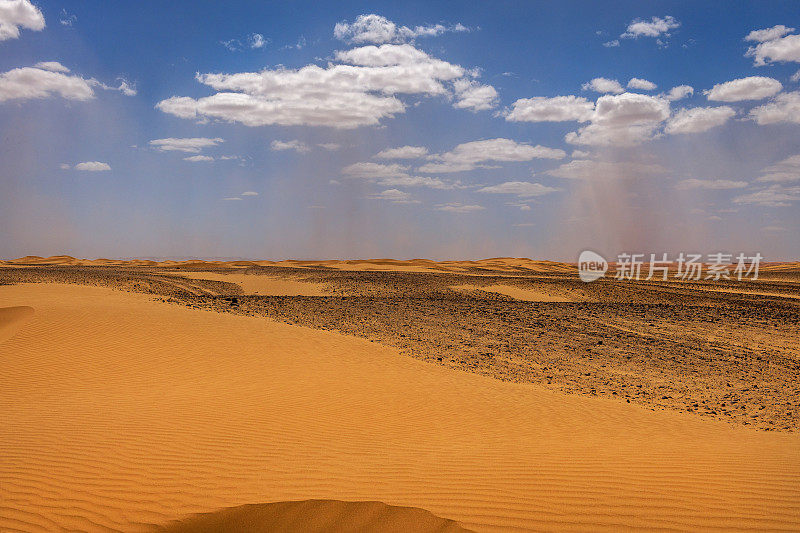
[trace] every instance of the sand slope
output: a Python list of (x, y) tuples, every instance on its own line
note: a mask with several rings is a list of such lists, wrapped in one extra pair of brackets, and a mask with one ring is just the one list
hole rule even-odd
[(0, 344), (11, 337), (34, 315), (34, 308), (27, 306), (17, 306), (15, 307), (0, 307)]
[(363, 340), (271, 322), (258, 318), (220, 314), (151, 301), (145, 296), (94, 287), (37, 284), (0, 287), (0, 306), (33, 306), (37, 313), (0, 347), (0, 530), (141, 530), (192, 514), (248, 504), (315, 499), (381, 502), (424, 509), (478, 531), (668, 529), (800, 529), (800, 436), (754, 431), (672, 412), (651, 412), (622, 402), (558, 394), (535, 386), (505, 383), (399, 356), (396, 351)]

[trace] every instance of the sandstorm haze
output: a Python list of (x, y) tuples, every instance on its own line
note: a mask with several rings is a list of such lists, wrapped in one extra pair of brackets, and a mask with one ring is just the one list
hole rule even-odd
[(381, 257), (446, 259), (513, 256), (572, 261), (586, 247), (610, 256), (623, 252), (760, 252), (769, 260), (791, 260), (799, 256), (800, 148), (797, 141), (800, 99), (800, 21), (792, 3), (738, 6), (662, 4), (573, 5), (576, 14), (564, 32), (563, 9), (549, 4), (480, 6), (340, 4), (322, 7), (299, 4), (162, 5), (150, 2), (126, 4), (7, 1), (0, 3), (0, 257), (65, 254), (81, 257), (234, 257), (267, 259)]

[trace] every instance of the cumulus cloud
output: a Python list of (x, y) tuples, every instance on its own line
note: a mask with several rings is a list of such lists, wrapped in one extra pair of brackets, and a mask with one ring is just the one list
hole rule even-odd
[(760, 182), (789, 182), (800, 181), (800, 153), (789, 157), (781, 161), (762, 170), (762, 175), (756, 180)]
[(83, 171), (97, 172), (102, 171), (110, 171), (111, 167), (107, 163), (95, 161), (91, 161), (87, 162), (82, 162), (75, 165), (74, 167), (76, 170)]
[(680, 110), (669, 119), (667, 123), (664, 132), (670, 134), (676, 134), (697, 133), (706, 131), (713, 128), (724, 124), (736, 114), (735, 110), (728, 106), (722, 106), (718, 107), (700, 107), (684, 109)]
[(417, 26), (413, 28), (398, 25), (384, 17), (376, 14), (361, 14), (352, 23), (345, 21), (337, 23), (334, 28), (334, 35), (337, 39), (356, 44), (369, 43), (379, 44), (390, 43), (401, 43), (411, 41), (418, 37), (425, 37), (436, 36), (446, 32), (465, 32), (470, 30), (461, 23), (447, 26), (440, 24)]
[(568, 133), (565, 138), (567, 142), (574, 144), (606, 146), (610, 145), (623, 146), (631, 146), (653, 138), (658, 127), (670, 114), (669, 102), (663, 98), (635, 93), (624, 93), (617, 95), (606, 95), (598, 98), (590, 124), (574, 132)]
[(743, 188), (747, 186), (748, 182), (719, 179), (711, 180), (687, 179), (679, 182), (676, 186), (677, 189), (686, 190), (701, 189), (712, 190), (722, 190)]
[(787, 28), (782, 25), (767, 29), (753, 31), (745, 39), (755, 41), (760, 41), (758, 45), (749, 48), (746, 53), (746, 57), (754, 57), (754, 66), (762, 66), (774, 62), (800, 62), (800, 35), (795, 34), (791, 35), (785, 35), (788, 33), (794, 31), (794, 28)]
[(637, 78), (633, 78), (628, 81), (627, 87), (633, 89), (637, 89), (642, 90), (651, 91), (657, 88), (656, 84), (650, 81), (643, 79)]
[(340, 149), (341, 145), (337, 143), (321, 143), (316, 146), (318, 146), (328, 151), (335, 151)]
[(436, 205), (435, 209), (437, 210), (454, 213), (468, 213), (472, 212), (481, 211), (485, 209), (483, 206), (473, 204), (471, 205), (466, 205), (461, 203), (455, 202), (450, 203)]
[(205, 148), (217, 146), (225, 140), (219, 138), (166, 138), (162, 139), (149, 140), (149, 144), (160, 151), (178, 151), (190, 153), (198, 153)]
[(428, 187), (434, 189), (451, 189), (456, 187), (458, 183), (452, 183), (436, 178), (410, 175), (408, 166), (397, 164), (386, 164), (370, 162), (360, 162), (349, 165), (342, 169), (342, 174), (345, 178), (354, 179), (360, 179), (374, 182), (384, 186)]
[(765, 207), (784, 207), (792, 205), (795, 202), (800, 201), (800, 187), (785, 187), (777, 184), (757, 191), (739, 196), (733, 199), (734, 204), (748, 204)]
[(507, 113), (505, 117), (507, 121), (526, 122), (550, 122), (573, 121), (584, 122), (590, 119), (594, 110), (594, 103), (582, 97), (571, 95), (567, 96), (545, 97), (535, 97), (524, 99), (519, 99), (513, 103), (511, 111)]
[(671, 88), (672, 89), (662, 96), (669, 101), (674, 101), (682, 99), (687, 97), (693, 95), (694, 91), (693, 87), (686, 85), (682, 85)]
[(624, 39), (629, 38), (649, 37), (653, 38), (662, 37), (668, 37), (671, 30), (679, 27), (680, 23), (673, 17), (668, 15), (664, 17), (652, 17), (649, 21), (640, 19), (636, 19), (629, 23), (625, 33), (619, 36)]
[(419, 203), (418, 201), (414, 200), (411, 194), (397, 189), (388, 189), (378, 193), (376, 193), (368, 196), (369, 199), (384, 200), (389, 201), (392, 203), (400, 204)]
[(45, 25), (45, 20), (40, 10), (28, 0), (2, 0), (0, 3), (0, 41), (15, 39), (19, 38), (21, 28), (29, 29), (35, 31), (40, 31), (44, 29)]
[(197, 80), (219, 92), (213, 95), (196, 99), (176, 96), (159, 102), (156, 107), (164, 112), (188, 119), (214, 118), (250, 126), (285, 125), (327, 126), (345, 129), (378, 124), (381, 120), (405, 112), (405, 105), (396, 95), (408, 95), (456, 97), (456, 106), (479, 110), (490, 105), (488, 86), (469, 85), (459, 95), (454, 82), (473, 74), (462, 67), (435, 58), (409, 44), (383, 44), (366, 46), (336, 53), (339, 64), (330, 63), (325, 68), (315, 65), (308, 65), (296, 70), (282, 68), (233, 74), (197, 74)]
[(525, 198), (541, 196), (558, 191), (558, 189), (546, 186), (539, 183), (516, 181), (510, 181), (495, 185), (481, 188), (476, 192), (498, 194), (510, 194)]
[(485, 110), (493, 108), (497, 105), (498, 94), (494, 87), (477, 82), (473, 80), (463, 79), (459, 79), (454, 82), (454, 89), (456, 97), (456, 101), (453, 107), (475, 111)]
[(624, 89), (618, 81), (601, 77), (599, 77), (591, 80), (592, 81), (587, 82), (582, 85), (582, 90), (589, 90), (600, 93), (611, 93), (616, 94), (623, 93)]
[(480, 167), (489, 162), (511, 162), (530, 161), (534, 159), (562, 159), (567, 155), (563, 150), (550, 148), (538, 145), (534, 146), (504, 138), (488, 139), (460, 144), (450, 151), (445, 153), (429, 156), (430, 162), (420, 167), (419, 171), (429, 173), (442, 173), (468, 171)]
[(760, 76), (753, 76), (734, 80), (715, 85), (709, 90), (704, 92), (708, 99), (714, 101), (735, 102), (749, 100), (759, 100), (773, 96), (782, 90), (782, 85), (779, 81), (772, 78)]
[(183, 158), (185, 161), (196, 162), (209, 162), (214, 161), (214, 158), (210, 156), (202, 155), (197, 155), (193, 156), (185, 157)]
[(790, 28), (783, 25), (777, 25), (770, 28), (751, 31), (745, 38), (746, 41), (764, 42), (774, 40), (794, 31), (796, 28)]
[(655, 164), (626, 161), (573, 160), (545, 173), (555, 177), (569, 179), (592, 180), (605, 180), (621, 178), (640, 178), (667, 173), (667, 169), (660, 165)]
[(393, 148), (384, 150), (376, 154), (374, 157), (381, 159), (414, 159), (423, 157), (428, 154), (428, 149), (424, 147), (406, 145), (401, 147)]
[(78, 76), (68, 75), (69, 69), (56, 62), (44, 62), (32, 67), (16, 68), (0, 74), (0, 101), (40, 99), (57, 96), (70, 100), (87, 101), (95, 96), (91, 85), (95, 84), (94, 80), (87, 80)]
[(298, 140), (280, 141), (282, 140), (273, 140), (270, 146), (272, 151), (285, 151), (292, 150), (296, 152), (301, 153), (309, 152), (310, 148), (304, 143)]
[(800, 91), (799, 91), (778, 94), (771, 102), (755, 108), (750, 111), (750, 117), (760, 125), (779, 123), (800, 123)]

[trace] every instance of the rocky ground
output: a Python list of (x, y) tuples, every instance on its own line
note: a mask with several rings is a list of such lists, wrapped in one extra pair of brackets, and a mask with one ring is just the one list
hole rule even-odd
[[(122, 290), (148, 293), (175, 304), (265, 317), (314, 328), (340, 331), (400, 348), (404, 354), (431, 362), (508, 381), (537, 383), (566, 392), (611, 397), (652, 408), (687, 411), (765, 430), (796, 431), (800, 425), (800, 286), (795, 275), (784, 273), (754, 282), (619, 282), (607, 279), (584, 285), (573, 273), (495, 272), (480, 268), (464, 273), (370, 272), (314, 268), (261, 267), (237, 268), (236, 272), (323, 284), (331, 296), (247, 296), (237, 284), (182, 277), (180, 268), (149, 267), (17, 266), (0, 267), (0, 283), (55, 282), (109, 286)], [(501, 285), (539, 295), (558, 295), (566, 301), (523, 301), (481, 289)], [(231, 269), (209, 268), (213, 273)]]

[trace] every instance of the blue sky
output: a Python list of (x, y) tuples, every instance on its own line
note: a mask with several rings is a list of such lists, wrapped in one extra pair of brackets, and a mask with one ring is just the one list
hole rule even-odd
[(587, 247), (611, 257), (622, 252), (759, 252), (773, 260), (800, 257), (800, 16), (793, 2), (619, 2), (368, 3), (252, 2), (39, 2), (0, 0), (0, 257), (66, 254), (84, 257), (231, 257), (264, 258), (381, 257), (474, 258), (503, 255), (572, 260)]

